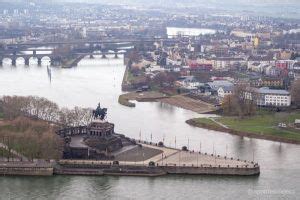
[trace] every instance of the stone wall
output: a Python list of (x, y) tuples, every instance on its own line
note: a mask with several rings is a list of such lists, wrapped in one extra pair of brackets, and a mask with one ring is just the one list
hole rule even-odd
[(51, 167), (16, 167), (18, 166), (12, 167), (8, 167), (0, 166), (0, 175), (6, 175), (4, 176), (10, 175), (35, 176), (49, 176), (53, 175), (53, 168)]
[(182, 167), (168, 166), (161, 166), (161, 168), (169, 174), (188, 174), (195, 175), (199, 174), (216, 175), (257, 175), (260, 173), (260, 169), (259, 166), (252, 168), (248, 168), (242, 167), (244, 168), (232, 167), (186, 167), (180, 166)]

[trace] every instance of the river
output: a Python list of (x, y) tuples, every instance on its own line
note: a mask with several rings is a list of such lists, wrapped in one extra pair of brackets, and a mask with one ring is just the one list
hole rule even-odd
[(168, 37), (172, 37), (176, 35), (184, 35), (195, 36), (211, 34), (215, 34), (216, 32), (217, 31), (213, 29), (201, 28), (187, 28), (171, 27), (167, 27), (167, 33)]
[(51, 177), (0, 177), (0, 199), (122, 199), (249, 199), (257, 198), (266, 199), (280, 199), (284, 196), (288, 199), (295, 199), (299, 197), (300, 175), (300, 145), (295, 145), (240, 137), (218, 132), (192, 127), (186, 124), (185, 120), (202, 115), (161, 103), (137, 103), (136, 108), (129, 108), (118, 104), (118, 97), (121, 93), (121, 84), (125, 68), (122, 58), (118, 59), (111, 58), (107, 59), (96, 58), (82, 60), (77, 67), (69, 69), (52, 68), (51, 82), (47, 73), (47, 61), (43, 60), (43, 65), (38, 67), (32, 59), (29, 67), (24, 66), (23, 61), (18, 59), (16, 67), (12, 67), (8, 60), (4, 60), (4, 66), (0, 67), (0, 95), (35, 95), (42, 96), (57, 102), (60, 106), (71, 107), (75, 106), (90, 107), (96, 107), (97, 103), (101, 101), (101, 106), (108, 108), (108, 120), (116, 124), (116, 132), (138, 139), (140, 131), (143, 139), (150, 141), (151, 135), (154, 142), (163, 141), (166, 145), (175, 146), (175, 136), (178, 148), (185, 145), (199, 152), (201, 145), (201, 151), (211, 153), (215, 150), (217, 154), (238, 158), (257, 161), (261, 167), (261, 175), (256, 177), (202, 176), (170, 176), (154, 178), (116, 177), (57, 176)]

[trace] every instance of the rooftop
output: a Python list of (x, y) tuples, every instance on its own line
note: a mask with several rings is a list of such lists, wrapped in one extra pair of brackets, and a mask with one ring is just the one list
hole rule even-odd
[(259, 88), (258, 91), (259, 93), (268, 94), (277, 94), (286, 95), (290, 95), (290, 94), (287, 90), (271, 89), (267, 88), (269, 87), (261, 87), (263, 88)]

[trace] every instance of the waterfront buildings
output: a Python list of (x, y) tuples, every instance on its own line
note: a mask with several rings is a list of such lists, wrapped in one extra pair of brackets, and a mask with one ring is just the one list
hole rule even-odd
[(254, 88), (248, 88), (244, 95), (247, 99), (256, 101), (256, 103), (258, 106), (269, 107), (289, 107), (291, 104), (291, 95), (288, 91), (284, 90), (274, 89), (270, 89), (267, 87), (263, 87), (258, 89)]

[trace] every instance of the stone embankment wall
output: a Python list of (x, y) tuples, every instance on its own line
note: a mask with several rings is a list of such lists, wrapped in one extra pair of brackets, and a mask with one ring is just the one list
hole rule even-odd
[(18, 176), (16, 175), (33, 176), (49, 176), (53, 175), (53, 167), (16, 167), (18, 166), (10, 167), (0, 166), (0, 175), (5, 175), (3, 176), (11, 175)]
[(14, 175), (37, 176), (50, 176), (54, 174), (63, 175), (107, 175), (130, 176), (159, 176), (169, 174), (194, 175), (238, 175), (243, 176), (258, 175), (260, 171), (259, 165), (251, 168), (225, 167), (201, 167), (169, 166), (138, 166), (140, 165), (133, 166), (105, 165), (90, 166), (77, 164), (78, 165), (66, 166), (54, 170), (52, 167), (32, 167), (4, 166), (0, 166), (0, 175)]
[(160, 167), (169, 174), (188, 174), (195, 175), (199, 174), (208, 175), (238, 175), (242, 176), (257, 175), (260, 173), (260, 169), (259, 166), (254, 167), (250, 168), (244, 168), (246, 167), (241, 168), (235, 167), (227, 167), (229, 168), (223, 167), (187, 167), (179, 166), (181, 167), (167, 166), (163, 166), (165, 167)]
[(119, 175), (142, 176), (159, 176), (169, 174), (194, 175), (235, 175), (244, 176), (257, 175), (260, 173), (260, 169), (258, 165), (256, 165), (253, 167), (228, 167), (202, 166), (195, 167), (187, 166), (169, 166), (165, 165), (163, 166), (159, 165), (157, 166), (133, 165), (125, 165), (101, 164), (75, 164), (75, 160), (74, 163), (65, 165), (59, 170), (58, 170), (53, 173), (60, 174), (66, 174), (89, 175)]

